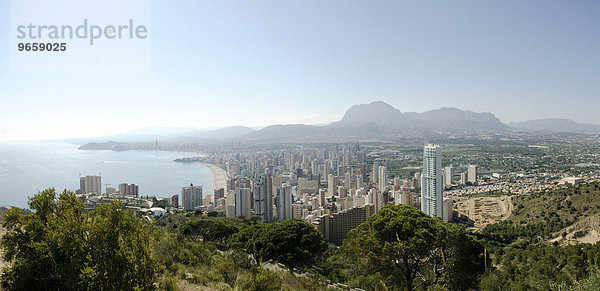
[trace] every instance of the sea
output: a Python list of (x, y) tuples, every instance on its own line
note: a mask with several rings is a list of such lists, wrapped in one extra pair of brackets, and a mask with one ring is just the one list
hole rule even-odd
[(204, 195), (212, 194), (215, 186), (212, 172), (208, 167), (195, 163), (179, 163), (172, 160), (183, 157), (194, 157), (192, 153), (171, 152), (163, 151), (119, 151), (79, 150), (77, 145), (66, 143), (36, 142), (28, 143), (0, 143), (0, 206), (14, 206), (23, 208), (27, 207), (28, 198), (42, 190), (53, 187), (59, 192), (65, 189), (76, 191), (79, 187), (79, 177), (89, 175), (101, 175), (103, 193), (106, 186), (118, 189), (118, 183), (134, 183), (139, 185), (140, 196), (170, 197), (175, 194), (180, 194), (182, 187), (192, 184), (202, 186)]

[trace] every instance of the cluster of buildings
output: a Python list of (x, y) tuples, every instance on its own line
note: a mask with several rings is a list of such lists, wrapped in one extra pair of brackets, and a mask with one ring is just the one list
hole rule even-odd
[[(495, 173), (490, 176), (484, 175), (479, 178), (478, 165), (450, 165), (442, 167), (442, 149), (439, 145), (428, 144), (424, 146), (422, 167), (414, 168), (417, 172), (406, 180), (388, 173), (389, 160), (377, 158), (385, 154), (398, 155), (402, 153), (386, 151), (365, 151), (357, 143), (342, 145), (324, 144), (316, 147), (302, 146), (271, 146), (259, 147), (231, 145), (207, 147), (210, 156), (203, 160), (225, 169), (227, 177), (224, 187), (215, 189), (213, 193), (203, 193), (202, 186), (191, 185), (181, 188), (181, 194), (166, 198), (171, 205), (183, 210), (217, 211), (228, 217), (247, 217), (258, 216), (262, 222), (271, 222), (294, 218), (303, 219), (311, 223), (332, 243), (340, 244), (348, 232), (382, 209), (385, 205), (402, 204), (418, 208), (428, 215), (450, 221), (454, 219), (453, 200), (449, 197), (463, 196), (496, 191), (526, 194), (567, 184), (578, 184), (598, 177), (587, 176), (570, 178), (553, 175), (545, 177)], [(106, 197), (94, 197), (102, 195), (102, 183), (100, 175), (80, 177), (80, 187), (78, 194), (94, 196), (93, 201), (117, 197), (126, 197), (132, 207), (153, 207), (149, 199), (140, 199), (138, 184), (119, 183), (118, 188), (106, 187)], [(420, 158), (419, 154), (409, 153), (411, 159)]]
[[(402, 204), (416, 207), (432, 217), (439, 217), (446, 221), (453, 220), (452, 200), (443, 196), (444, 188), (454, 184), (454, 170), (452, 166), (442, 168), (442, 149), (436, 145), (426, 145), (423, 154), (423, 168), (412, 179), (389, 178), (386, 161), (371, 157), (356, 143), (355, 145), (315, 148), (301, 147), (285, 150), (271, 150), (213, 155), (205, 160), (226, 170), (226, 187), (216, 189), (209, 195), (204, 195), (202, 187), (191, 184), (182, 188), (181, 194), (167, 198), (170, 204), (184, 210), (217, 211), (228, 217), (247, 217), (258, 216), (262, 222), (272, 222), (295, 218), (303, 219), (311, 223), (332, 243), (341, 244), (348, 231), (356, 227), (388, 204)], [(87, 176), (81, 178), (80, 194), (101, 195), (101, 176)], [(117, 189), (107, 187), (106, 194), (139, 198), (139, 187), (135, 184), (122, 183)], [(477, 184), (477, 166), (469, 166), (467, 172), (461, 174), (461, 183)]]
[(110, 196), (114, 195), (127, 196), (139, 197), (139, 185), (136, 184), (122, 183), (118, 185), (118, 189), (111, 187), (107, 186), (111, 184), (105, 184), (106, 188), (104, 193), (102, 190), (102, 179), (100, 175), (96, 176), (89, 175), (80, 177), (80, 188), (76, 190), (76, 194), (85, 195), (95, 195), (99, 196), (103, 194)]
[[(412, 181), (397, 178), (390, 179), (385, 161), (373, 158), (370, 168), (367, 155), (358, 144), (352, 146), (328, 148), (300, 148), (292, 150), (278, 150), (216, 155), (206, 161), (227, 169), (227, 182), (225, 188), (216, 189), (211, 199), (202, 199), (201, 189), (195, 192), (189, 187), (182, 189), (182, 206), (186, 209), (197, 209), (220, 212), (229, 217), (245, 217), (258, 216), (264, 222), (279, 221), (292, 218), (304, 219), (312, 223), (332, 243), (340, 244), (348, 231), (362, 223), (389, 204), (404, 204), (419, 208), (429, 215), (448, 221), (452, 220), (452, 200), (442, 196), (444, 184), (451, 184), (452, 167), (441, 169), (441, 150), (439, 146), (429, 145), (425, 147), (422, 173), (416, 173)], [(189, 199), (190, 205), (186, 201), (188, 195), (199, 197)], [(473, 176), (476, 182), (476, 167)]]

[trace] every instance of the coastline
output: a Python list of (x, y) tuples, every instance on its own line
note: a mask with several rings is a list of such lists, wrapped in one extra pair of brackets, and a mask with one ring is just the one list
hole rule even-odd
[[(213, 175), (213, 179), (214, 189), (218, 189), (221, 188), (226, 189), (227, 177), (227, 173), (225, 170), (214, 164), (209, 163), (205, 162), (194, 162), (203, 165), (210, 169)], [(180, 153), (184, 155), (194, 154), (195, 156), (206, 157), (207, 155), (203, 153), (195, 151), (181, 151), (179, 150), (175, 151), (163, 149), (127, 149), (126, 151), (155, 151), (159, 152)], [(78, 150), (88, 151), (89, 150), (95, 150), (93, 149), (84, 149), (78, 148)], [(113, 149), (98, 149), (101, 150), (116, 151)], [(212, 195), (212, 193), (209, 194)]]
[(199, 164), (201, 164), (209, 168), (211, 171), (213, 175), (213, 182), (215, 186), (215, 189), (223, 188), (226, 189), (227, 174), (225, 170), (213, 164), (203, 162)]

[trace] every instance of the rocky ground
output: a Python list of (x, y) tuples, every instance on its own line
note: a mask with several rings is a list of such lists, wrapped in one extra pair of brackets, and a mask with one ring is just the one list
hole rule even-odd
[[(551, 242), (558, 241), (563, 244), (567, 244), (586, 243), (594, 244), (600, 240), (600, 215), (594, 215), (582, 219), (576, 223), (556, 233), (555, 234), (555, 238), (551, 240)], [(563, 234), (567, 234), (564, 237)]]
[(460, 214), (465, 215), (474, 221), (475, 226), (480, 227), (484, 227), (489, 224), (497, 223), (506, 219), (511, 215), (513, 208), (513, 204), (510, 196), (503, 196), (499, 197), (477, 197), (459, 198), (454, 201), (454, 210)]

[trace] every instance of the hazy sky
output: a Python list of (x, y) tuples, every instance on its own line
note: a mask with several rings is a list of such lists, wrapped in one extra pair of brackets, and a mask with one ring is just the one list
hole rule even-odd
[(0, 0), (0, 140), (38, 139), (100, 135), (123, 132), (148, 126), (191, 126), (199, 128), (242, 124), (252, 126), (280, 123), (323, 123), (338, 120), (351, 105), (382, 100), (403, 111), (422, 111), (447, 106), (480, 112), (491, 111), (505, 122), (550, 117), (565, 117), (581, 122), (600, 123), (600, 1), (347, 1), (196, 1), (152, 1), (152, 21), (150, 34), (152, 46), (152, 73), (137, 75), (86, 74), (16, 75), (9, 71), (9, 45), (5, 35), (9, 32), (8, 0)]

